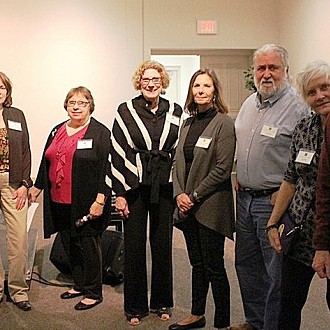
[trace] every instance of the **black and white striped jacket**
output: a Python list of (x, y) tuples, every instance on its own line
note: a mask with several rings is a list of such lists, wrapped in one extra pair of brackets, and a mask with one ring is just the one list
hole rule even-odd
[(172, 182), (172, 177), (171, 172), (174, 153), (178, 140), (179, 130), (183, 120), (183, 112), (180, 106), (167, 100), (160, 98), (157, 112), (155, 114), (150, 111), (150, 105), (142, 95), (120, 105), (117, 112), (112, 129), (112, 149), (109, 159), (111, 163), (112, 175), (112, 186), (113, 190), (117, 195), (121, 195), (130, 190), (136, 189), (140, 184), (145, 185), (150, 185), (152, 189), (156, 189), (156, 195), (161, 185)]

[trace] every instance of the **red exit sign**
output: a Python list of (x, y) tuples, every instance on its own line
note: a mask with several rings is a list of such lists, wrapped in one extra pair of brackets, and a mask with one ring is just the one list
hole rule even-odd
[(197, 20), (197, 34), (217, 34), (217, 25), (215, 20)]

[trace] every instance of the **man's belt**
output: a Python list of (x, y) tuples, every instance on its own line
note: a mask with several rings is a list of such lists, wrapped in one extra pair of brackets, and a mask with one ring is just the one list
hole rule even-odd
[(268, 196), (279, 190), (279, 187), (275, 187), (277, 188), (273, 188), (261, 190), (256, 190), (248, 188), (241, 188), (239, 189), (250, 194), (251, 196), (256, 197), (263, 197)]

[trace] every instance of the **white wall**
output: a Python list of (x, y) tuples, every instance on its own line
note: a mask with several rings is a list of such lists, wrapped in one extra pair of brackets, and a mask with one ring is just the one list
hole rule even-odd
[(330, 64), (330, 37), (328, 24), (330, 16), (330, 0), (280, 0), (280, 6), (281, 18), (279, 26), (279, 42), (288, 49), (290, 56), (291, 75), (295, 76), (297, 72), (302, 71), (307, 63), (314, 60), (321, 59), (328, 61)]
[[(78, 85), (84, 85), (92, 91), (96, 104), (95, 117), (110, 126), (119, 103), (135, 95), (131, 82), (131, 77), (138, 64), (150, 57), (151, 49), (254, 49), (265, 43), (272, 42), (283, 44), (290, 52), (292, 72), (302, 69), (307, 60), (321, 58), (330, 61), (330, 44), (326, 26), (330, 16), (330, 1), (325, 0), (179, 0), (34, 0), (3, 0), (0, 4), (0, 70), (6, 73), (14, 84), (14, 105), (25, 111), (30, 131), (33, 160), (32, 175), (36, 175), (41, 154), (47, 134), (54, 125), (67, 118), (62, 103), (69, 89)], [(215, 19), (218, 23), (218, 35), (196, 35), (196, 19)]]
[[(255, 49), (265, 43), (272, 42), (278, 42), (278, 27), (279, 21), (278, 0), (206, 0), (202, 1), (198, 0), (144, 0), (144, 49), (146, 57), (150, 55), (150, 49), (197, 49), (201, 48), (210, 49)], [(196, 31), (197, 20), (216, 20), (218, 24), (218, 35), (198, 35)]]
[(32, 176), (36, 175), (43, 147), (48, 134), (54, 125), (67, 118), (62, 102), (70, 88), (83, 85), (90, 89), (94, 97), (96, 105), (94, 116), (110, 126), (118, 104), (135, 94), (130, 81), (132, 74), (139, 63), (143, 61), (142, 38), (142, 12), (140, 0), (96, 0), (35, 0), (31, 1), (19, 0), (10, 0), (0, 6), (0, 34), (1, 38), (0, 57), (0, 70), (6, 73), (12, 81), (14, 106), (19, 107), (25, 112), (29, 127), (33, 157)]

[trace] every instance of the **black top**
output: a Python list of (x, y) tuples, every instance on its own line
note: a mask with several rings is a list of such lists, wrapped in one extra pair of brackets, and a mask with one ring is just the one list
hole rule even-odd
[(186, 141), (185, 139), (183, 150), (184, 148), (184, 154), (186, 165), (186, 177), (187, 179), (190, 169), (194, 156), (193, 154), (194, 148), (199, 138), (212, 119), (216, 116), (217, 111), (212, 107), (207, 110), (206, 112), (198, 113), (193, 117), (192, 123), (187, 134)]

